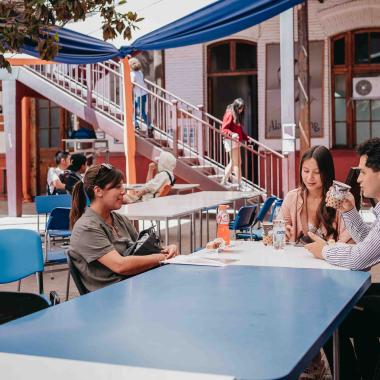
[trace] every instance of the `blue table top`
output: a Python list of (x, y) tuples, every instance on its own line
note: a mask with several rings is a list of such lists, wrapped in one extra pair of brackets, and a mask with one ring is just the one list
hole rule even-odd
[(201, 267), (172, 265), (159, 268), (57, 306), (0, 326), (0, 352), (27, 354), (173, 370), (231, 375), (239, 379), (292, 379), (298, 376), (369, 286), (370, 278), (368, 273), (347, 271), (240, 266), (218, 267)]

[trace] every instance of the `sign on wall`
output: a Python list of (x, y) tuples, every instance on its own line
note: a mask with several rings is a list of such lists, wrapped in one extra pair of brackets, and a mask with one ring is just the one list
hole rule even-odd
[[(281, 138), (281, 91), (280, 44), (268, 44), (266, 48), (266, 115), (265, 138), (270, 139), (277, 139)], [(324, 41), (315, 41), (310, 43), (309, 47), (310, 61), (310, 90), (311, 102), (310, 106), (311, 118), (311, 137), (323, 137), (323, 90), (323, 55)], [(296, 125), (298, 120), (299, 108), (299, 91), (297, 83), (298, 65), (297, 58), (295, 58), (295, 109)], [(299, 129), (297, 125), (296, 130), (296, 136), (299, 137)], [(295, 44), (295, 53), (297, 50), (297, 44)]]

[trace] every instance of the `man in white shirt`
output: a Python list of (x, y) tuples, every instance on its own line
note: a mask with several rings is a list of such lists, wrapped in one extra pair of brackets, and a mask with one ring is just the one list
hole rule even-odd
[[(309, 234), (315, 242), (304, 246), (317, 258), (322, 259), (332, 264), (355, 270), (368, 270), (374, 265), (380, 262), (380, 138), (371, 138), (358, 147), (360, 158), (359, 164), (360, 172), (358, 179), (364, 197), (376, 199), (377, 203), (373, 210), (376, 217), (375, 222), (370, 226), (364, 222), (355, 207), (354, 197), (349, 193), (339, 210), (342, 214), (347, 229), (356, 243), (355, 245), (345, 244), (328, 245), (325, 241), (313, 234)], [(376, 362), (380, 359), (380, 346), (378, 337), (380, 336), (380, 284), (373, 284), (364, 297), (360, 300), (358, 308), (354, 309), (343, 323), (340, 330), (342, 343), (341, 365), (345, 375), (342, 374), (341, 378), (360, 379), (374, 379)], [(353, 352), (349, 338), (353, 338), (355, 349)], [(357, 366), (352, 366), (355, 362), (355, 355), (357, 359)]]
[(70, 164), (70, 153), (65, 151), (58, 151), (55, 155), (55, 161), (58, 167), (53, 167), (49, 168), (47, 176), (47, 182), (48, 194), (51, 195), (61, 194), (65, 194), (66, 192), (65, 184), (60, 180), (60, 176), (67, 169)]

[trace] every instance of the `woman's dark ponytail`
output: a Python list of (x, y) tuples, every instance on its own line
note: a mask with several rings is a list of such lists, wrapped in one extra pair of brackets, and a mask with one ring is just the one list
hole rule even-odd
[(72, 194), (72, 205), (70, 213), (70, 228), (72, 229), (77, 220), (81, 217), (85, 210), (86, 206), (87, 199), (86, 194), (84, 188), (84, 184), (82, 181), (78, 181), (80, 182), (77, 182), (73, 189)]

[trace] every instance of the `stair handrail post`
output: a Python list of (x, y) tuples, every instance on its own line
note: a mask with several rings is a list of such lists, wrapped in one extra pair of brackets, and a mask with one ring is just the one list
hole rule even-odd
[(86, 103), (88, 108), (92, 108), (92, 64), (86, 64), (86, 82), (87, 94)]
[[(206, 145), (204, 124), (202, 123), (198, 123), (198, 153), (200, 153), (202, 160), (206, 154), (205, 149)], [(200, 114), (199, 118), (205, 121), (206, 121), (204, 113), (204, 106), (204, 104), (197, 105)]]
[(173, 133), (173, 153), (176, 158), (178, 158), (178, 101), (176, 100), (171, 100), (172, 106), (172, 116), (171, 120)]

